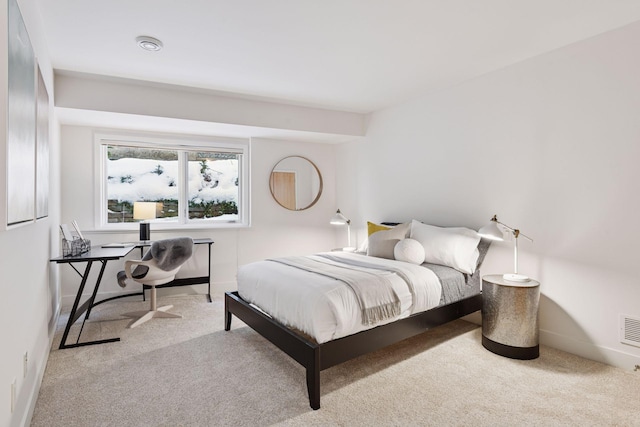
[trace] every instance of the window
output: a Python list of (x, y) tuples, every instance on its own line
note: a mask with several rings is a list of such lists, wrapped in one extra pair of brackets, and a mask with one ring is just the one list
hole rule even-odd
[(140, 220), (151, 221), (155, 229), (166, 229), (186, 227), (221, 227), (249, 225), (248, 168), (249, 144), (246, 140), (214, 139), (170, 139), (145, 136), (95, 135), (100, 173), (96, 193), (98, 197), (96, 223), (101, 229), (133, 229)]

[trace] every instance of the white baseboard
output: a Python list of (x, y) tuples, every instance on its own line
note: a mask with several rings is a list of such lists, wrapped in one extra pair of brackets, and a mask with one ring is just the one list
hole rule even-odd
[(571, 337), (546, 330), (540, 329), (540, 343), (544, 345), (570, 353), (592, 360), (627, 370), (633, 370), (636, 365), (640, 365), (640, 357), (627, 353), (623, 351), (602, 346), (589, 342), (578, 340)]
[(227, 282), (221, 282), (212, 284), (212, 288), (211, 290), (212, 294), (219, 294), (221, 295), (229, 291), (236, 291), (237, 289), (237, 282), (235, 281), (229, 281)]
[[(131, 290), (120, 292), (99, 292), (96, 296), (96, 301), (101, 301), (105, 299), (121, 295), (124, 295), (139, 291)], [(70, 307), (71, 308), (75, 299), (76, 295), (66, 295), (62, 297), (62, 306), (66, 311), (70, 311)], [(82, 303), (88, 299), (91, 294), (83, 294), (80, 303)], [(132, 298), (136, 297), (136, 295), (132, 295)]]
[(37, 400), (44, 376), (54, 338), (56, 329), (60, 315), (61, 309), (61, 302), (60, 298), (57, 302), (53, 318), (49, 325), (48, 334), (48, 344), (42, 357), (37, 365), (36, 378), (33, 387), (30, 391), (26, 410), (21, 421), (20, 426), (29, 426), (31, 422), (34, 413)]
[[(547, 330), (540, 329), (540, 344), (573, 354), (582, 357), (627, 370), (634, 370), (635, 366), (640, 364), (640, 357), (625, 352), (620, 350), (597, 345), (591, 342), (583, 341)], [(481, 326), (482, 320), (480, 312), (476, 312), (462, 318), (462, 319)]]
[[(166, 295), (202, 295), (206, 294), (206, 286), (201, 284), (197, 284), (199, 285), (175, 287), (159, 289), (158, 294), (159, 296)], [(227, 291), (232, 291), (237, 289), (237, 285), (235, 281), (230, 281), (228, 282), (217, 282), (211, 284), (211, 292), (212, 296), (221, 295)], [(96, 297), (96, 301), (100, 301), (112, 297), (138, 292), (140, 288), (128, 287), (122, 291), (100, 292), (99, 291)], [(76, 296), (74, 295), (67, 295), (62, 297), (62, 305), (65, 309), (69, 309), (72, 306)], [(81, 298), (81, 302), (85, 301), (91, 295), (87, 293)], [(132, 294), (132, 298), (140, 297)]]

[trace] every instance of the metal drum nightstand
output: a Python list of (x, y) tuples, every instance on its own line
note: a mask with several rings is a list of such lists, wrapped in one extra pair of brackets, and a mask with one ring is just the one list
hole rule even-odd
[(533, 359), (539, 357), (539, 327), (538, 320), (539, 290), (539, 282), (532, 280), (525, 282), (513, 282), (506, 280), (500, 275), (483, 276), (482, 289), (483, 300), (482, 311), (482, 343), (485, 348), (494, 353), (507, 357), (517, 359)]

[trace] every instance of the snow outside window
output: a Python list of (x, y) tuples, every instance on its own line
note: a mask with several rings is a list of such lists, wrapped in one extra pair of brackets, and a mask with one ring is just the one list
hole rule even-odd
[(173, 145), (164, 143), (150, 144), (139, 139), (98, 138), (101, 155), (100, 215), (99, 228), (124, 229), (135, 227), (141, 219), (134, 217), (136, 202), (155, 202), (155, 218), (145, 220), (153, 223), (154, 229), (167, 229), (185, 227), (213, 227), (235, 225), (248, 225), (248, 204), (246, 166), (245, 158), (248, 154), (248, 145), (235, 146), (226, 144), (203, 147), (176, 141)]

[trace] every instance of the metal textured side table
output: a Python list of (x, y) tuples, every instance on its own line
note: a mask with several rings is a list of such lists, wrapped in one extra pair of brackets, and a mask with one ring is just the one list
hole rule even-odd
[(538, 320), (539, 290), (539, 282), (532, 280), (525, 282), (513, 282), (503, 279), (502, 275), (489, 275), (483, 277), (482, 288), (483, 301), (482, 310), (482, 343), (485, 348), (496, 354), (515, 359), (536, 359), (539, 355), (539, 325)]

